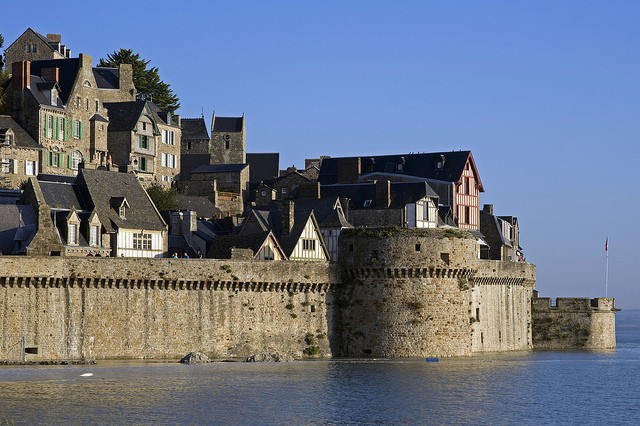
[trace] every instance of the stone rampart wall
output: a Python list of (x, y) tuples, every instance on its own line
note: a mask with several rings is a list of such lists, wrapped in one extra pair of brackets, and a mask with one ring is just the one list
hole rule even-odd
[(533, 348), (545, 350), (564, 349), (612, 349), (616, 347), (615, 324), (615, 312), (614, 299), (610, 298), (559, 298), (554, 301), (549, 298), (535, 298), (532, 302)]
[(340, 244), (340, 252), (349, 254), (339, 262), (343, 276), (343, 285), (335, 289), (339, 315), (340, 354), (348, 356), (418, 357), (470, 355), (474, 352), (508, 350), (526, 350), (531, 348), (530, 309), (531, 294), (535, 285), (535, 267), (531, 264), (477, 260), (477, 241), (469, 234), (455, 230), (429, 229), (416, 230), (396, 229), (358, 229), (344, 232)]
[(0, 360), (20, 361), (23, 342), (27, 350), (26, 360), (117, 358), (155, 358), (178, 357), (196, 349), (215, 357), (243, 357), (257, 352), (275, 351), (301, 357), (305, 349), (331, 356), (330, 328), (332, 324), (332, 285), (337, 281), (329, 264), (314, 262), (236, 262), (199, 259), (153, 259), (18, 257), (0, 257)]

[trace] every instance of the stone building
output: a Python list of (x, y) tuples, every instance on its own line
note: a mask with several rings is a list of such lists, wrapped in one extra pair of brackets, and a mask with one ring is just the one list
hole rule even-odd
[(204, 118), (205, 117), (199, 118), (183, 118), (181, 121), (182, 137), (181, 150), (181, 154), (208, 154), (210, 139)]
[(210, 164), (246, 164), (246, 135), (244, 114), (240, 117), (216, 117), (214, 112), (212, 117), (211, 132), (211, 146), (210, 151), (211, 159)]
[(0, 186), (3, 188), (17, 188), (31, 176), (36, 176), (39, 169), (39, 165), (43, 149), (11, 116), (0, 115)]
[(525, 261), (522, 249), (519, 245), (519, 233), (518, 218), (511, 216), (498, 216), (494, 215), (494, 208), (492, 204), (485, 204), (480, 214), (480, 230), (487, 245), (481, 252), (481, 257), (485, 259), (508, 261)]
[(180, 146), (181, 130), (179, 124), (179, 117), (173, 122), (174, 117), (167, 113), (163, 113), (164, 121), (156, 107), (148, 101), (136, 100), (138, 101), (108, 103), (104, 104), (110, 113), (110, 120), (108, 132), (108, 148), (113, 166), (124, 172), (134, 172), (147, 185), (153, 182), (161, 182), (169, 187), (180, 171)]
[(125, 100), (135, 98), (135, 93), (131, 79), (131, 65), (121, 66), (118, 70), (112, 69), (93, 68), (91, 56), (81, 54), (77, 58), (14, 62), (12, 77), (7, 92), (9, 107), (12, 116), (31, 136), (34, 140), (44, 148), (39, 164), (39, 173), (73, 176), (77, 173), (81, 162), (87, 168), (107, 167), (107, 130), (109, 123), (108, 112), (104, 105), (104, 98)]
[(37, 220), (37, 232), (26, 249), (27, 255), (45, 255), (82, 256), (95, 255), (117, 257), (165, 257), (168, 251), (167, 226), (139, 181), (134, 174), (99, 170), (81, 169), (76, 177), (45, 175), (29, 179), (20, 204), (29, 205), (34, 209)]
[(5, 49), (5, 63), (9, 71), (13, 62), (17, 62), (55, 59), (60, 59), (71, 58), (71, 50), (61, 43), (61, 35), (57, 34), (47, 34), (46, 37), (29, 28), (25, 32), (18, 37), (14, 42)]

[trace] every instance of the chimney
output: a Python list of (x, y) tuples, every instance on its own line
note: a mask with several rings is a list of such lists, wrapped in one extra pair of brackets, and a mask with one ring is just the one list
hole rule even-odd
[(494, 215), (494, 208), (493, 204), (485, 204), (483, 207), (483, 211), (491, 215)]
[[(134, 88), (133, 81), (133, 72), (131, 64), (119, 64), (119, 86), (118, 88), (122, 91), (132, 89)], [(135, 98), (135, 90), (131, 91), (133, 101)]]
[(50, 82), (54, 82), (59, 83), (59, 69), (56, 67), (52, 68), (43, 68), (41, 71), (41, 76), (45, 81)]
[(61, 35), (59, 34), (47, 34), (47, 36), (46, 36), (49, 41), (57, 43), (61, 43)]
[(361, 161), (360, 157), (353, 157), (349, 158), (337, 158), (337, 167), (338, 181), (337, 183), (341, 184), (345, 184), (356, 183), (361, 173)]
[(377, 180), (376, 183), (376, 207), (381, 208), (389, 208), (391, 199), (390, 188), (390, 180)]
[(298, 198), (303, 199), (320, 199), (321, 195), (320, 182), (306, 182), (301, 184), (298, 188)]
[(282, 226), (281, 233), (283, 236), (287, 236), (290, 234), (294, 224), (294, 202), (291, 200), (285, 200), (281, 205), (281, 210)]
[(23, 61), (21, 62), (16, 62), (12, 63), (12, 83), (14, 90), (21, 91), (25, 89), (30, 88), (30, 61)]
[(92, 68), (92, 57), (89, 55), (80, 53), (79, 57), (80, 61), (80, 67), (83, 68), (91, 70)]

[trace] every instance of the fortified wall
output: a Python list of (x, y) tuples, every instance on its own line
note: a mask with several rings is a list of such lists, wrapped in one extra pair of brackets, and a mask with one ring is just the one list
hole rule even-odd
[(409, 357), (461, 356), (484, 351), (529, 350), (532, 346), (530, 315), (532, 291), (535, 285), (535, 268), (532, 264), (477, 260), (477, 241), (469, 233), (454, 229), (442, 229), (359, 228), (344, 231), (340, 241), (342, 285), (336, 288), (336, 294), (339, 353), (344, 356)]
[(555, 299), (545, 298), (534, 298), (532, 302), (533, 342), (533, 348), (546, 350), (569, 349), (612, 349), (616, 347), (615, 323), (615, 316), (616, 310), (613, 298), (559, 298)]
[(200, 259), (67, 258), (63, 257), (16, 257), (2, 256), (0, 260), (0, 360), (16, 361), (31, 360), (85, 360), (113, 358), (176, 358), (196, 349), (214, 357), (242, 357), (265, 351), (286, 353), (301, 357), (304, 352), (331, 355), (329, 340), (332, 314), (332, 288), (337, 281), (330, 264), (314, 262), (235, 262)]
[(81, 360), (120, 358), (177, 358), (195, 349), (215, 358), (245, 357), (260, 352), (278, 352), (300, 357), (307, 355), (355, 357), (429, 357), (462, 356), (483, 352), (541, 349), (615, 347), (614, 299), (560, 299), (553, 307), (548, 299), (532, 299), (535, 282), (535, 266), (525, 263), (477, 260), (477, 242), (469, 233), (453, 229), (358, 228), (344, 231), (340, 239), (340, 263), (188, 259), (91, 258), (0, 256), (0, 361)]

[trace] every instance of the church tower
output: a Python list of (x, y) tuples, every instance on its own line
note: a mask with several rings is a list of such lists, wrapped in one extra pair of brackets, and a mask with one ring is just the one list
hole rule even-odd
[(209, 150), (211, 158), (210, 164), (246, 164), (246, 139), (244, 114), (240, 117), (215, 117), (215, 111), (212, 116), (210, 149)]

